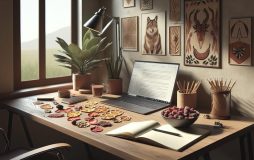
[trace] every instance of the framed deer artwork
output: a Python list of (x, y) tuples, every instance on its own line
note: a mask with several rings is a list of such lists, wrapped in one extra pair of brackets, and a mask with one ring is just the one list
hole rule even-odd
[(165, 16), (165, 12), (159, 12), (157, 13), (148, 13), (142, 14), (141, 24), (142, 26), (141, 25), (142, 32), (141, 30), (142, 48), (142, 54), (149, 55), (156, 55), (161, 56), (166, 55), (166, 46), (165, 42), (166, 34), (165, 27), (166, 29)]
[(252, 49), (252, 37), (251, 39), (252, 33), (252, 19), (250, 18), (235, 18), (230, 20), (229, 25), (229, 64), (236, 65), (248, 65), (246, 66), (252, 65), (252, 53), (251, 55)]
[(185, 36), (184, 34), (185, 40), (185, 47), (184, 64), (187, 66), (208, 67), (215, 68), (221, 68), (221, 50), (220, 33), (220, 0), (185, 0), (184, 6), (185, 8), (185, 23), (184, 28)]

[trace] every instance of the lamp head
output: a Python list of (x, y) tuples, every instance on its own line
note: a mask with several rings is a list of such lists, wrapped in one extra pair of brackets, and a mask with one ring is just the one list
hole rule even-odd
[(93, 30), (97, 32), (101, 32), (103, 28), (103, 24), (104, 14), (106, 10), (106, 9), (107, 8), (103, 7), (101, 8), (87, 21), (86, 22), (83, 26)]

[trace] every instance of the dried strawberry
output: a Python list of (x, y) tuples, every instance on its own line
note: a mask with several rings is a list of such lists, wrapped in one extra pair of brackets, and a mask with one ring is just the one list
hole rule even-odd
[(98, 120), (96, 119), (92, 119), (88, 121), (90, 125), (97, 125), (98, 124)]
[(66, 120), (71, 121), (80, 120), (80, 116), (76, 116), (78, 117), (68, 117), (68, 119)]
[(90, 128), (91, 131), (96, 133), (97, 132), (102, 132), (103, 130), (103, 128), (98, 126), (95, 126)]

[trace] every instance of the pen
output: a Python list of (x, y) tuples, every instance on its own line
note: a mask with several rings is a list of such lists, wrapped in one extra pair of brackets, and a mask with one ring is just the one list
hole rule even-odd
[(152, 130), (163, 133), (172, 135), (180, 137), (182, 137), (180, 134), (172, 132), (161, 130), (154, 128), (156, 129), (152, 129)]

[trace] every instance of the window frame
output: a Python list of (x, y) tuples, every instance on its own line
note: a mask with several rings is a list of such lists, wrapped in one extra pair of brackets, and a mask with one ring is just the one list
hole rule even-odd
[[(21, 81), (21, 28), (20, 21), (21, 23), (20, 16), (20, 1), (22, 0), (13, 0), (13, 61), (14, 65), (13, 69), (14, 75), (14, 88), (15, 90), (27, 88), (37, 87), (56, 84), (63, 83), (71, 82), (71, 76), (51, 78), (46, 78), (46, 49), (45, 42), (46, 38), (45, 27), (45, 0), (39, 0), (39, 79), (37, 80), (25, 81)], [(71, 39), (72, 43), (78, 43), (78, 0), (71, 0)]]

